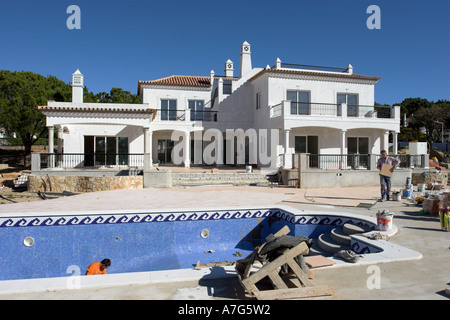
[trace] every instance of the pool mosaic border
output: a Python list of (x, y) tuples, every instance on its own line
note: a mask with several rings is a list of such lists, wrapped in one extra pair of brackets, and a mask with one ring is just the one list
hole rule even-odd
[(231, 219), (247, 219), (276, 217), (293, 224), (308, 225), (329, 225), (342, 226), (347, 223), (363, 227), (370, 230), (374, 230), (376, 225), (366, 220), (342, 215), (329, 214), (329, 215), (309, 213), (293, 213), (283, 209), (275, 208), (266, 208), (262, 209), (217, 210), (203, 210), (187, 212), (152, 212), (130, 213), (86, 214), (34, 215), (36, 216), (9, 216), (0, 218), (0, 228), (29, 227), (38, 227), (79, 225), (119, 224), (138, 223), (161, 222), (194, 221), (218, 220)]

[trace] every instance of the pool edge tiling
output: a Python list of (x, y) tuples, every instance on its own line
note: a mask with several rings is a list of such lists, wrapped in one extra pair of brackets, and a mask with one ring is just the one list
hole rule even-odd
[[(341, 226), (346, 223), (356, 224), (370, 230), (376, 230), (376, 218), (348, 213), (339, 214), (327, 212), (307, 212), (282, 205), (262, 207), (206, 208), (171, 210), (94, 211), (86, 212), (34, 213), (3, 215), (0, 219), (0, 239), (4, 245), (0, 251), (0, 265), (6, 271), (0, 284), (0, 292), (10, 283), (16, 283), (20, 289), (23, 282), (52, 283), (59, 278), (68, 280), (74, 274), (68, 267), (73, 266), (78, 267), (78, 275), (83, 274), (88, 263), (112, 256), (113, 265), (108, 271), (107, 278), (120, 279), (118, 283), (130, 284), (125, 279), (145, 278), (154, 277), (152, 281), (171, 281), (179, 278), (179, 274), (190, 274), (181, 279), (211, 277), (221, 277), (235, 274), (233, 266), (222, 268), (222, 273), (215, 270), (193, 270), (192, 266), (198, 260), (206, 262), (214, 257), (203, 253), (209, 250), (228, 254), (221, 256), (233, 261), (239, 258), (229, 256), (238, 250), (245, 255), (258, 243), (262, 242), (269, 233), (274, 233), (286, 225), (290, 227), (292, 235), (310, 236), (315, 233), (324, 232), (335, 226)], [(361, 236), (352, 235), (352, 249), (364, 256), (359, 264), (386, 262), (402, 259), (421, 259), (421, 254), (390, 242), (380, 240), (374, 241)], [(381, 232), (390, 236), (397, 233), (395, 224), (390, 232)], [(171, 252), (163, 257), (157, 256), (157, 252)], [(204, 237), (200, 234), (204, 229), (208, 230), (208, 236)], [(338, 260), (335, 266), (349, 265)], [(84, 283), (95, 281), (82, 278)], [(54, 269), (50, 272), (46, 270), (49, 266)], [(8, 268), (17, 270), (8, 272)], [(224, 225), (223, 220), (230, 221)], [(24, 241), (28, 237), (34, 238)], [(130, 230), (131, 225), (136, 227)]]

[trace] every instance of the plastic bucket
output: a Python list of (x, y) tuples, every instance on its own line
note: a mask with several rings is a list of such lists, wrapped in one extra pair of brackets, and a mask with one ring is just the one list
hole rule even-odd
[(418, 192), (424, 192), (425, 190), (425, 186), (427, 185), (423, 184), (418, 184), (417, 189)]
[(378, 230), (381, 231), (391, 231), (393, 223), (393, 214), (392, 214), (388, 212), (381, 212), (377, 213), (377, 222)]
[(412, 189), (406, 188), (407, 189), (403, 189), (403, 198), (411, 198), (412, 196)]
[(399, 192), (393, 192), (392, 195), (392, 200), (395, 201), (400, 201), (401, 199), (401, 193)]

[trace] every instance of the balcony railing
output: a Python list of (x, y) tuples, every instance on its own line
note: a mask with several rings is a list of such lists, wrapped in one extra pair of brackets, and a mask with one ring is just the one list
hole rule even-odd
[(217, 122), (218, 115), (218, 111), (202, 110), (194, 110), (189, 109), (185, 110), (158, 110), (160, 114), (159, 120), (164, 121), (198, 121), (213, 122)]
[(113, 153), (109, 154), (99, 153), (90, 154), (76, 153), (40, 153), (40, 169), (59, 168), (88, 168), (111, 167), (115, 168), (118, 167), (144, 167), (144, 154), (122, 154), (124, 153), (117, 154)]
[(270, 117), (273, 118), (289, 115), (310, 116), (331, 116), (340, 117), (363, 118), (382, 118), (387, 119), (397, 117), (394, 111), (394, 107), (388, 106), (378, 106), (354, 105), (327, 103), (303, 102), (296, 102), (285, 100), (280, 103), (270, 107)]
[(336, 154), (311, 154), (307, 156), (308, 160), (308, 164), (309, 168), (330, 169), (369, 169), (369, 154), (346, 154), (342, 155)]
[(204, 110), (202, 111), (190, 110), (190, 120), (193, 121), (198, 121), (213, 122), (217, 122), (218, 112), (219, 111), (214, 111)]
[(294, 115), (329, 115), (340, 116), (340, 105), (324, 103), (317, 103), (295, 102), (291, 102), (291, 114)]
[[(380, 156), (379, 155), (359, 154), (306, 154), (306, 168), (315, 169), (323, 169), (327, 170), (338, 169), (349, 169), (353, 170), (357, 169), (376, 170), (376, 164)], [(397, 154), (399, 155), (390, 155), (400, 160), (401, 161), (398, 167), (402, 169), (415, 168), (425, 168), (427, 164), (422, 155)], [(297, 167), (299, 166), (298, 161), (298, 154), (293, 154), (293, 165)]]

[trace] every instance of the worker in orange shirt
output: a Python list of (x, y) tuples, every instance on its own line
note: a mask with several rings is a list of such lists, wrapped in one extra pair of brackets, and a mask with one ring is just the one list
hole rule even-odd
[(106, 274), (106, 270), (111, 264), (111, 263), (110, 259), (104, 259), (101, 261), (93, 262), (93, 263), (89, 265), (86, 271), (85, 275), (95, 275)]

